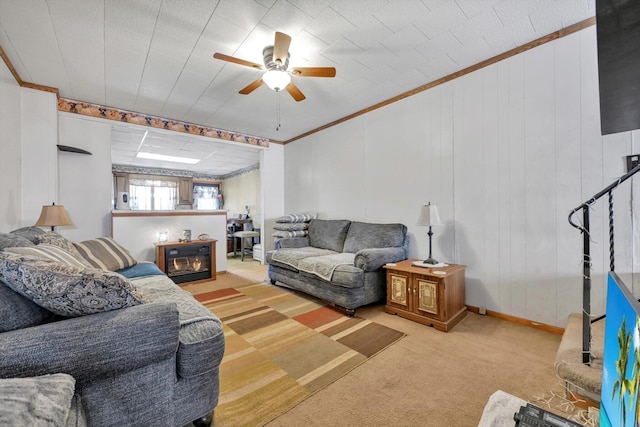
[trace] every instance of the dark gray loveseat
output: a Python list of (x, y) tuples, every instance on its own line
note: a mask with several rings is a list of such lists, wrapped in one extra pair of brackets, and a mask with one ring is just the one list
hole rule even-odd
[(350, 316), (354, 315), (356, 308), (386, 299), (386, 285), (385, 272), (382, 267), (386, 264), (407, 259), (408, 242), (407, 227), (402, 224), (377, 224), (344, 220), (331, 220), (311, 219), (308, 228), (308, 236), (285, 238), (278, 241), (276, 250), (267, 252), (268, 273), (272, 284), (281, 284), (317, 297), (345, 309)]
[[(181, 427), (193, 421), (198, 425), (209, 425), (219, 397), (219, 367), (226, 347), (221, 321), (205, 307), (176, 285), (152, 263), (140, 263), (119, 271), (118, 280), (127, 280), (145, 297), (142, 304), (74, 317), (53, 313), (11, 288), (6, 281), (20, 276), (27, 281), (35, 268), (51, 268), (63, 276), (73, 275), (91, 280), (101, 275), (111, 281), (116, 273), (106, 272), (103, 276), (99, 269), (83, 269), (29, 256), (10, 254), (10, 249), (2, 250), (2, 246), (18, 246), (30, 249), (48, 246), (20, 240), (15, 234), (0, 234), (0, 296), (0, 392), (4, 391), (3, 383), (27, 378), (31, 381), (49, 380), (63, 374), (72, 381), (71, 393), (73, 397), (67, 409), (66, 422), (54, 425), (81, 426), (156, 426)], [(26, 418), (37, 414), (26, 414), (43, 402), (41, 394), (52, 390), (40, 390), (31, 396), (36, 403), (27, 405), (20, 415)], [(0, 417), (16, 417), (9, 413), (17, 407), (0, 396)], [(108, 296), (89, 294), (89, 304), (99, 304)], [(27, 421), (15, 419), (10, 425), (32, 425)], [(55, 279), (47, 285), (54, 293), (58, 288)], [(40, 275), (35, 280), (51, 280)]]

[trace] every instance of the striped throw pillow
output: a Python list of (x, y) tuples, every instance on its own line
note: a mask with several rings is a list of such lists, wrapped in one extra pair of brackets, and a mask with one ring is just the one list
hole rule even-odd
[(308, 222), (314, 219), (315, 215), (308, 213), (298, 213), (296, 214), (291, 214), (285, 215), (280, 217), (275, 220), (276, 223), (295, 223)]
[(26, 247), (18, 247), (6, 248), (5, 251), (20, 255), (28, 255), (39, 258), (64, 263), (64, 264), (80, 268), (86, 268), (91, 267), (88, 262), (83, 259), (80, 259), (67, 251), (57, 246), (46, 244), (40, 244), (36, 246)]
[(281, 238), (303, 237), (308, 235), (308, 231), (306, 230), (294, 230), (292, 231), (276, 231), (272, 233), (272, 237)]
[(114, 271), (133, 266), (138, 263), (129, 252), (112, 238), (108, 237), (102, 237), (73, 244), (85, 260), (94, 267), (105, 270)]

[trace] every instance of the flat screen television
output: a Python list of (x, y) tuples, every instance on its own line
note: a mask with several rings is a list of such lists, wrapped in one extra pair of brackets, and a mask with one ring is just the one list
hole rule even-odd
[(603, 368), (600, 409), (600, 427), (619, 426), (637, 426), (640, 419), (638, 412), (640, 409), (637, 405), (640, 383), (640, 315), (640, 304), (634, 297), (631, 292), (615, 273), (610, 272), (608, 276)]
[(640, 0), (596, 0), (596, 12), (598, 55), (599, 85), (601, 126), (602, 135), (640, 129)]

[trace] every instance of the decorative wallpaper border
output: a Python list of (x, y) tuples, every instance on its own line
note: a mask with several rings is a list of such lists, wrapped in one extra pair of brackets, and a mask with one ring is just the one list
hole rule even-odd
[(147, 175), (155, 175), (177, 177), (192, 177), (190, 178), (218, 181), (224, 180), (250, 172), (259, 169), (259, 163), (250, 166), (224, 175), (213, 175), (183, 170), (179, 170), (160, 168), (151, 168), (138, 166), (122, 165), (112, 164), (112, 172), (129, 173)]
[(63, 98), (59, 98), (58, 103), (58, 111), (67, 112), (112, 120), (162, 129), (214, 138), (264, 147), (269, 147), (269, 139), (250, 135), (207, 127), (180, 121), (157, 117), (129, 111), (112, 108), (90, 103)]

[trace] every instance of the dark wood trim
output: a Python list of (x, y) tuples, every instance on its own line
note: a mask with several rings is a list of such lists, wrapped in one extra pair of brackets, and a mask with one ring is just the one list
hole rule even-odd
[(21, 87), (24, 82), (23, 82), (18, 73), (9, 59), (2, 47), (0, 45), (0, 55), (8, 68), (14, 77), (14, 78)]
[(49, 92), (55, 94), (59, 100), (60, 96), (58, 88), (42, 85), (32, 83), (28, 82), (24, 82), (20, 85), (23, 87)]
[(51, 87), (23, 81), (19, 75), (17, 71), (0, 45), (0, 56), (3, 60), (10, 71), (14, 77), (19, 86), (49, 92), (55, 94), (58, 99), (60, 97), (58, 88)]
[(541, 45), (560, 38), (596, 24), (595, 16), (587, 19), (518, 47), (459, 71), (401, 94), (339, 119), (299, 135), (283, 142), (285, 145), (292, 142), (355, 118), (403, 99), (417, 94), (483, 68)]
[[(564, 334), (564, 328), (559, 327), (538, 322), (518, 317), (497, 312), (496, 311), (486, 310), (486, 315), (492, 317), (510, 322), (534, 328), (540, 330), (560, 335)], [(479, 314), (479, 307), (467, 305), (467, 309), (471, 312)]]

